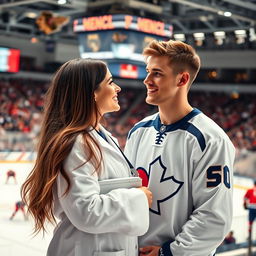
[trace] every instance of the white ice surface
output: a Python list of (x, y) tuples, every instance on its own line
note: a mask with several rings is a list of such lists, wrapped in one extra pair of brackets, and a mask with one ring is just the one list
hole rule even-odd
[[(46, 251), (50, 240), (52, 236), (53, 227), (49, 226), (49, 232), (43, 237), (41, 232), (38, 236), (33, 237), (32, 233), (33, 229), (33, 222), (31, 217), (26, 221), (21, 211), (18, 211), (15, 217), (11, 220), (9, 219), (13, 212), (15, 208), (15, 202), (20, 200), (20, 187), (23, 182), (28, 174), (32, 167), (32, 164), (25, 164), (1, 163), (0, 166), (0, 256), (41, 256), (46, 255)], [(5, 184), (6, 180), (6, 173), (8, 169), (12, 169), (16, 172), (17, 178), (17, 185), (12, 178), (9, 179), (8, 184)]]
[[(52, 237), (53, 227), (49, 226), (49, 231), (43, 238), (41, 233), (34, 237), (31, 235), (33, 228), (33, 222), (30, 216), (29, 221), (25, 221), (22, 212), (18, 212), (12, 221), (9, 219), (14, 209), (16, 201), (20, 200), (20, 186), (24, 181), (33, 166), (33, 163), (0, 163), (0, 256), (41, 256), (45, 255), (50, 241)], [(247, 235), (247, 228), (248, 212), (244, 210), (242, 206), (243, 200), (243, 196), (247, 188), (252, 186), (252, 180), (245, 178), (240, 178), (236, 177), (234, 180), (234, 213), (232, 227), (233, 231), (238, 243), (246, 241)], [(7, 185), (5, 184), (6, 178), (6, 173), (9, 169), (13, 169), (16, 173), (17, 177), (17, 185), (11, 177)], [(252, 238), (256, 239), (256, 237)]]

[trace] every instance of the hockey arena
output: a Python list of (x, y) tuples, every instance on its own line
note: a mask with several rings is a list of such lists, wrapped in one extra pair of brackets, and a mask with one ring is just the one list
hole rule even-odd
[(194, 108), (198, 109), (220, 126), (226, 133), (236, 149), (233, 182), (233, 215), (231, 229), (233, 242), (222, 242), (217, 249), (215, 256), (249, 256), (256, 255), (256, 223), (252, 224), (251, 240), (250, 238), (248, 220), (249, 210), (244, 208), (244, 197), (247, 191), (253, 187), (256, 179), (256, 26), (256, 0), (136, 0), (128, 1), (112, 0), (108, 1), (94, 0), (1, 0), (0, 4), (0, 256), (45, 256), (53, 235), (54, 225), (48, 224), (46, 234), (33, 235), (33, 217), (27, 214), (26, 207), (21, 205), (21, 187), (34, 165), (37, 154), (36, 148), (40, 131), (45, 95), (54, 74), (62, 64), (69, 60), (77, 58), (89, 58), (102, 60), (107, 64), (115, 82), (122, 89), (117, 98), (121, 108), (119, 112), (105, 114), (104, 127), (118, 140), (121, 150), (125, 148), (128, 134), (137, 122), (158, 111), (156, 106), (149, 105), (145, 101), (147, 94), (143, 81), (147, 75), (144, 57), (141, 52), (152, 40), (167, 41), (171, 39), (182, 41), (194, 47), (201, 59), (201, 68), (189, 92), (189, 102)]

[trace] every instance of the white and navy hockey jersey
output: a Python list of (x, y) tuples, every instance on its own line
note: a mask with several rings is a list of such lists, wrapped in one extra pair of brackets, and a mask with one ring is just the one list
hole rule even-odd
[(233, 167), (235, 155), (235, 148), (226, 134), (217, 124), (197, 109), (193, 109), (189, 114), (177, 122), (170, 125), (162, 125), (158, 113), (145, 118), (134, 126), (129, 132), (125, 152), (128, 158), (138, 171), (144, 185), (148, 185), (153, 194), (153, 203), (150, 209), (150, 227), (147, 233), (139, 239), (140, 247), (148, 245), (161, 245), (160, 255), (191, 256), (203, 256), (214, 255), (215, 250), (219, 246), (230, 229), (232, 218), (232, 207)]

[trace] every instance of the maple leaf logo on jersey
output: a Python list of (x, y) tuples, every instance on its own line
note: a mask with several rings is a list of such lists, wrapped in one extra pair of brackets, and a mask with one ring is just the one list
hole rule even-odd
[(144, 168), (140, 167), (137, 169), (140, 177), (142, 178), (142, 182), (144, 186), (148, 185), (153, 194), (153, 202), (150, 211), (156, 214), (161, 215), (161, 204), (176, 195), (181, 188), (184, 182), (179, 181), (174, 178), (174, 176), (166, 176), (166, 169), (168, 169), (164, 165), (161, 159), (161, 156), (160, 156), (150, 163), (149, 167), (149, 171), (147, 174), (147, 172)]
[(147, 172), (144, 168), (140, 167), (136, 169), (138, 170), (137, 171), (139, 176), (142, 180), (142, 186), (148, 187), (146, 186), (148, 186), (148, 182), (149, 180)]

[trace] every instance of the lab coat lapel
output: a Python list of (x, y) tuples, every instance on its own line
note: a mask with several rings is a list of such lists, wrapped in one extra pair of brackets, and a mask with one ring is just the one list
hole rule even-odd
[[(125, 161), (125, 160), (122, 154), (118, 148), (117, 149), (118, 141), (116, 138), (112, 137), (111, 133), (107, 131), (104, 127), (100, 125), (100, 130), (105, 134), (108, 141), (108, 142), (104, 139), (94, 130), (92, 131), (94, 135), (99, 141), (101, 146), (106, 149), (110, 151), (111, 151), (112, 154), (118, 155), (118, 156), (120, 159), (120, 161)], [(116, 143), (117, 145), (111, 140), (113, 139)]]

